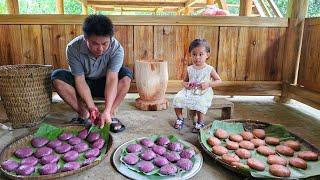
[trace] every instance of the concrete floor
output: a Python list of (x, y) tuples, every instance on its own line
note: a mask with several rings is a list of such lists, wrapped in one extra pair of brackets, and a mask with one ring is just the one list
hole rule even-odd
[[(227, 98), (233, 102), (235, 106), (233, 118), (250, 119), (282, 124), (289, 130), (304, 138), (318, 147), (320, 147), (320, 111), (301, 104), (296, 102), (285, 104), (279, 104), (274, 102), (272, 97), (235, 97), (233, 98)], [(126, 125), (126, 129), (123, 133), (113, 134), (114, 140), (114, 145), (111, 150), (113, 152), (116, 147), (129, 140), (140, 137), (148, 136), (154, 134), (174, 134), (195, 145), (200, 149), (198, 138), (196, 134), (191, 133), (192, 126), (192, 122), (188, 121), (183, 129), (180, 132), (171, 127), (175, 119), (175, 114), (171, 105), (169, 109), (162, 111), (140, 111), (134, 107), (135, 98), (139, 96), (136, 94), (129, 94), (121, 106), (117, 116)], [(214, 162), (208, 155), (203, 152), (204, 162), (202, 169), (191, 179), (217, 179), (221, 180), (228, 179), (241, 179), (237, 175)], [(109, 156), (103, 162), (91, 169), (76, 175), (70, 176), (63, 179), (125, 179), (125, 177), (118, 173), (111, 165)], [(64, 103), (55, 96), (50, 113), (45, 121), (47, 123), (56, 124), (67, 123), (71, 118), (77, 115)], [(15, 137), (19, 136), (28, 131), (27, 129), (20, 129), (11, 132), (4, 130), (0, 130), (0, 150)], [(206, 123), (210, 123), (214, 119), (219, 119), (220, 115), (220, 111), (208, 112)], [(0, 104), (0, 119), (5, 118), (4, 108)], [(172, 95), (167, 95), (170, 102), (172, 102)], [(0, 179), (5, 179), (5, 176), (0, 176)], [(104, 107), (100, 102), (99, 107)]]

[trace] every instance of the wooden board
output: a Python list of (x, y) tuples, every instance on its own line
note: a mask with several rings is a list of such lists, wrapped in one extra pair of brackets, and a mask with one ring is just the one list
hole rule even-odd
[(262, 28), (240, 27), (238, 48), (237, 55), (236, 80), (243, 80), (247, 81), (258, 80), (281, 80), (282, 58), (281, 54), (284, 48), (283, 44), (284, 40), (284, 30), (276, 28)]
[(239, 27), (220, 27), (219, 36), (219, 42), (218, 63), (218, 69), (217, 69), (220, 76), (223, 81), (230, 81), (235, 80), (236, 74), (237, 54), (238, 45), (239, 39)]
[(0, 32), (1, 36), (0, 41), (0, 65), (19, 64), (21, 64), (22, 54), (21, 32), (20, 28), (22, 27), (19, 25), (0, 25)]
[(286, 84), (288, 91), (288, 97), (294, 99), (310, 106), (315, 108), (320, 109), (320, 93), (319, 93), (316, 91), (311, 90), (307, 88), (290, 85)]
[(133, 35), (133, 26), (116, 26), (115, 29), (115, 35), (116, 39), (120, 42), (124, 49), (124, 64), (132, 70), (133, 70), (134, 65), (133, 58), (133, 48), (134, 44)]
[[(284, 18), (246, 17), (237, 17), (227, 16), (223, 17), (185, 16), (131, 16), (116, 15), (112, 16), (109, 16), (115, 25), (193, 25), (216, 26), (240, 26), (263, 27), (288, 27), (288, 19)], [(82, 15), (9, 15), (0, 16), (0, 24), (44, 24), (48, 25), (59, 24), (82, 24), (84, 19), (88, 16)]]
[(23, 59), (21, 59), (21, 63), (26, 64), (44, 64), (43, 50), (42, 41), (42, 35), (41, 26), (39, 25), (21, 25), (21, 31), (22, 45), (23, 55)]
[(154, 58), (154, 37), (153, 26), (134, 26), (134, 56), (133, 61), (140, 60), (153, 60)]
[(168, 61), (169, 79), (182, 79), (184, 68), (179, 67), (185, 67), (184, 64), (186, 62), (185, 55), (187, 44), (188, 42), (186, 41), (188, 33), (188, 26), (154, 26), (154, 60), (163, 60)]
[[(223, 81), (220, 85), (214, 88), (213, 89), (215, 94), (218, 95), (243, 95), (254, 96), (258, 95), (265, 96), (280, 96), (281, 94), (282, 84), (281, 86), (281, 81)], [(168, 83), (166, 93), (176, 93), (182, 89), (181, 80), (169, 80)], [(131, 84), (129, 92), (137, 92), (136, 82), (134, 80)]]
[(320, 55), (320, 24), (316, 25), (305, 26), (304, 31), (301, 53), (299, 68), (298, 79), (298, 84), (303, 86), (309, 89), (314, 90), (320, 92), (320, 59), (319, 61)]

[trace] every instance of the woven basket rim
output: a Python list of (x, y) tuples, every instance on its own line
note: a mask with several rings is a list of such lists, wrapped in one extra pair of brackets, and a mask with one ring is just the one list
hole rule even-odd
[(52, 65), (32, 64), (19, 64), (15, 65), (6, 65), (0, 66), (0, 76), (5, 76), (20, 75), (24, 73), (41, 72), (45, 72), (50, 71), (54, 68), (53, 67)]

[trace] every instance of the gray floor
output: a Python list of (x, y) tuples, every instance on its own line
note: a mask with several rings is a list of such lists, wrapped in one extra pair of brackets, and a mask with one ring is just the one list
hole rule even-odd
[[(235, 97), (230, 99), (235, 105), (235, 110), (232, 118), (251, 119), (283, 124), (291, 131), (311, 142), (318, 147), (320, 147), (320, 111), (300, 104), (296, 102), (288, 104), (279, 104), (274, 102), (272, 97)], [(127, 127), (126, 131), (116, 134), (112, 134), (115, 140), (113, 148), (110, 150), (113, 152), (115, 148), (125, 142), (134, 138), (142, 137), (157, 134), (174, 134), (185, 140), (190, 142), (200, 148), (197, 135), (191, 133), (192, 125), (191, 121), (187, 122), (183, 130), (178, 131), (171, 127), (175, 119), (175, 114), (171, 105), (169, 109), (162, 111), (141, 111), (135, 108), (134, 103), (137, 94), (129, 94), (121, 106), (117, 116)], [(240, 179), (237, 175), (222, 167), (211, 159), (208, 155), (203, 152), (204, 163), (200, 171), (191, 179)], [(102, 163), (91, 169), (81, 173), (63, 179), (125, 179), (125, 177), (118, 173), (111, 165), (109, 156)], [(45, 122), (55, 124), (67, 123), (71, 118), (77, 116), (68, 106), (62, 102), (59, 98), (55, 97), (52, 106), (51, 111)], [(27, 132), (27, 129), (21, 129), (9, 132), (4, 130), (0, 130), (0, 149), (3, 149), (5, 145), (9, 143), (15, 137)], [(220, 115), (219, 111), (209, 112), (206, 118), (206, 123), (210, 123), (214, 119), (219, 119)], [(0, 119), (5, 117), (4, 109), (0, 105)], [(167, 95), (170, 102), (172, 102), (172, 95)], [(99, 107), (103, 107), (103, 103), (98, 103)], [(5, 179), (1, 175), (0, 179)]]

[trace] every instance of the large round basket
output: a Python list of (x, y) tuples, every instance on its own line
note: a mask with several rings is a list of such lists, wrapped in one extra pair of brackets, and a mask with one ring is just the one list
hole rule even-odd
[[(30, 176), (26, 176), (14, 175), (6, 171), (0, 167), (0, 170), (2, 174), (11, 179), (15, 179), (36, 180), (42, 180), (59, 178), (76, 174), (83, 171), (87, 170), (97, 165), (101, 162), (103, 161), (103, 159), (101, 160), (96, 160), (92, 163), (86, 166), (84, 166), (79, 169), (71, 171), (63, 172), (59, 172), (55, 174), (49, 175)], [(22, 148), (28, 145), (30, 145), (30, 141), (32, 140), (34, 132), (25, 135), (15, 139), (12, 143), (7, 145), (3, 150), (0, 155), (0, 162), (2, 162), (8, 159), (13, 156), (15, 151), (20, 148)], [(85, 128), (84, 126), (76, 125), (71, 125), (64, 128), (71, 132), (75, 130), (80, 131)], [(103, 145), (108, 147), (107, 148), (105, 156), (106, 157), (108, 156), (110, 152), (109, 152), (113, 144), (113, 139), (112, 135), (109, 135), (109, 137), (108, 144)]]
[(50, 76), (52, 71), (52, 66), (50, 65), (20, 64), (22, 65), (10, 65), (0, 66), (0, 95), (3, 100), (5, 109), (9, 120), (12, 124), (12, 127), (15, 128), (30, 127), (39, 124), (48, 113), (49, 113), (52, 93)]
[[(224, 122), (235, 123), (242, 123), (244, 130), (248, 131), (252, 131), (254, 129), (264, 129), (270, 125), (272, 124), (266, 122), (255, 120), (234, 119), (229, 119), (227, 120), (223, 120)], [(209, 151), (201, 141), (200, 135), (199, 133), (198, 139), (200, 143), (202, 148), (206, 153), (220, 164), (226, 168), (244, 177), (252, 177), (250, 173), (251, 172), (241, 170), (230, 165), (221, 160), (221, 158), (210, 151)], [(315, 146), (314, 145), (295, 134), (287, 130), (290, 134), (298, 140), (302, 145), (306, 147), (312, 151), (317, 153), (320, 154), (320, 149), (319, 149)], [(204, 126), (203, 130), (208, 130), (211, 128), (211, 124)], [(274, 177), (272, 178), (279, 179), (287, 179), (289, 178), (279, 177)]]

